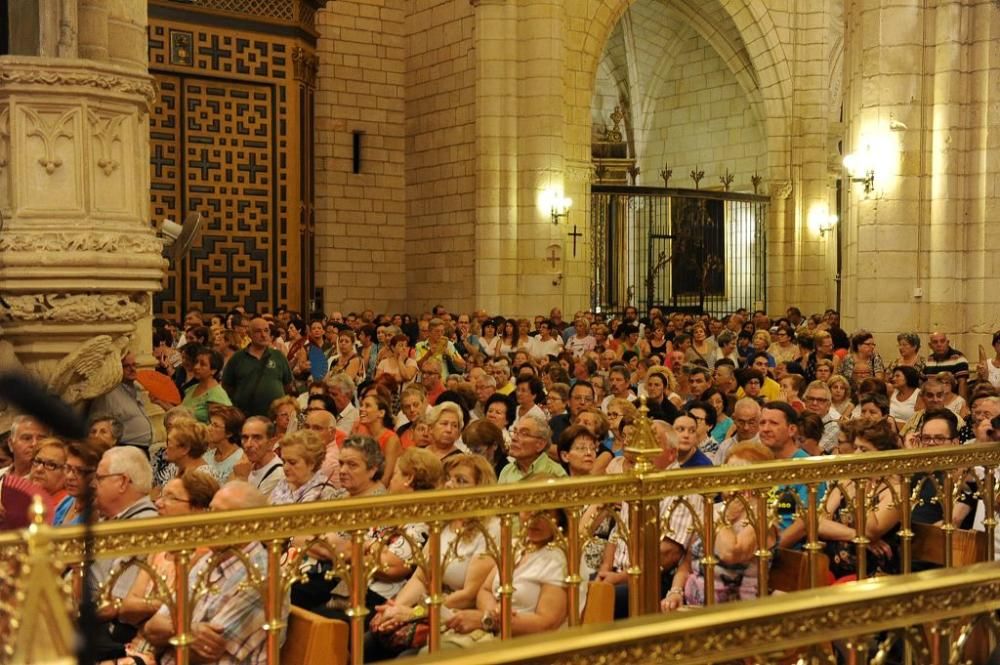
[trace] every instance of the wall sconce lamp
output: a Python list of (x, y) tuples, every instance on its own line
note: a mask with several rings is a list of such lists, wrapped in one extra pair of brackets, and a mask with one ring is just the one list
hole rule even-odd
[(824, 222), (822, 222), (818, 228), (820, 235), (824, 237), (835, 228), (839, 220), (838, 216), (834, 214), (830, 214)]
[(572, 199), (561, 195), (558, 195), (553, 197), (550, 210), (553, 224), (558, 224), (559, 218), (568, 217), (569, 211), (572, 205)]
[(843, 164), (852, 183), (863, 183), (864, 192), (867, 197), (874, 189), (875, 171), (869, 157), (867, 148), (865, 154), (861, 155), (854, 153), (849, 154), (844, 157)]

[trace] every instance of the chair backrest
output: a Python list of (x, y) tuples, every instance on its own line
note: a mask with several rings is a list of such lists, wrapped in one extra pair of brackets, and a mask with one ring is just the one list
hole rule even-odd
[(288, 665), (347, 665), (348, 626), (345, 622), (324, 617), (292, 605), (290, 612), (285, 640), (281, 652), (281, 663)]
[(588, 586), (586, 605), (582, 614), (581, 623), (585, 625), (589, 624), (608, 623), (614, 621), (615, 590), (612, 584), (602, 581), (591, 581)]
[[(911, 554), (913, 561), (923, 561), (943, 566), (945, 562), (945, 533), (941, 527), (933, 524), (913, 523), (910, 527), (914, 534), (912, 542)], [(986, 560), (987, 545), (985, 532), (971, 530), (955, 529), (952, 533), (952, 560), (953, 566), (958, 567)]]
[[(791, 592), (809, 589), (809, 565), (808, 554), (802, 551), (778, 547), (769, 572), (768, 579), (771, 592)], [(824, 552), (817, 552), (816, 578), (813, 587), (827, 586), (829, 582), (829, 558)]]

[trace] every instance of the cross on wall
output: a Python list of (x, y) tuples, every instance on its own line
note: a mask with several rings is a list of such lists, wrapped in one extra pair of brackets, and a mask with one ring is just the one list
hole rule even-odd
[(576, 257), (577, 253), (577, 239), (583, 235), (577, 230), (577, 225), (573, 225), (573, 231), (569, 234), (573, 241), (573, 257)]
[(555, 268), (557, 264), (560, 260), (558, 253), (555, 247), (550, 247), (549, 255), (545, 259), (551, 264), (551, 268)]

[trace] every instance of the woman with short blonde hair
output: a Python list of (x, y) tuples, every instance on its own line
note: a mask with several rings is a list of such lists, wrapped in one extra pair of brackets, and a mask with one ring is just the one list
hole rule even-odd
[(338, 479), (330, 479), (321, 469), (326, 453), (326, 445), (317, 433), (310, 430), (303, 430), (284, 436), (279, 443), (285, 476), (276, 486), (270, 497), (270, 504), (275, 505), (295, 504), (339, 498), (345, 494), (339, 487)]

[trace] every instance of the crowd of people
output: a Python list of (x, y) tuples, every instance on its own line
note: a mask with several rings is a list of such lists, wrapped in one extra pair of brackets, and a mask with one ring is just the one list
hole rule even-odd
[[(992, 337), (994, 355), (972, 364), (942, 333), (932, 333), (926, 355), (919, 334), (901, 331), (896, 350), (882, 357), (870, 332), (845, 333), (834, 310), (806, 318), (794, 307), (779, 318), (742, 310), (721, 318), (651, 309), (643, 318), (631, 307), (615, 318), (580, 311), (568, 322), (557, 308), (532, 320), (488, 315), (484, 310), (455, 315), (439, 307), (419, 317), (333, 312), (304, 319), (291, 311), (256, 316), (240, 310), (210, 317), (192, 308), (181, 324), (157, 319), (153, 338), (158, 372), (174, 383), (179, 399), (152, 396), (164, 410), (165, 441), (157, 444), (134, 353), (122, 357), (123, 382), (90, 405), (90, 437), (85, 441), (62, 441), (31, 416), (14, 419), (0, 476), (28, 480), (51, 502), (53, 525), (80, 524), (91, 492), (100, 520), (121, 520), (276, 505), (628, 472), (637, 461), (627, 449), (639, 416), (637, 398), (643, 395), (660, 452), (653, 464), (664, 470), (1000, 440), (1000, 331)], [(805, 502), (805, 486), (776, 489), (777, 518), (763, 547), (754, 528), (756, 503), (720, 499), (714, 508), (720, 527), (714, 541), (715, 589), (705, 589), (704, 546), (691, 524), (703, 508), (700, 495), (662, 501), (662, 610), (703, 604), (709, 592), (720, 602), (758, 595), (757, 552), (764, 547), (800, 547), (807, 531), (795, 504)], [(265, 643), (263, 600), (248, 584), (243, 559), (268, 567), (264, 547), (252, 542), (240, 554), (196, 551), (189, 580), (210, 579), (213, 591), (198, 598), (192, 610), (191, 651), (195, 662), (262, 662)], [(427, 543), (428, 526), (416, 523), (401, 529), (371, 528), (365, 539), (382, 564), (367, 586), (365, 652), (369, 660), (419, 652), (427, 643), (428, 579), (414, 563), (415, 549)], [(442, 533), (445, 646), (464, 646), (492, 639), (499, 629), (497, 564), (486, 555), (499, 530), (495, 519), (453, 521)], [(567, 622), (566, 553), (554, 544), (567, 519), (561, 511), (522, 516), (514, 578), (512, 634), (525, 635), (554, 629)], [(115, 580), (98, 610), (104, 659), (129, 663), (171, 662), (175, 628), (168, 605), (154, 599), (150, 571), (132, 568)], [(348, 617), (348, 587), (333, 573), (338, 556), (351, 552), (350, 536), (332, 532), (317, 540), (291, 540), (286, 557), (302, 569), (289, 602), (326, 616)], [(617, 533), (628, 512), (613, 521), (601, 506), (590, 506), (579, 520), (588, 537), (581, 565), (585, 577), (616, 584), (618, 615), (626, 608), (629, 551)], [(844, 483), (824, 492), (819, 534), (830, 560), (830, 577), (845, 581), (857, 575), (854, 485)], [(898, 481), (885, 479), (868, 490), (864, 536), (871, 541), (868, 574), (900, 571)], [(972, 528), (983, 519), (974, 473), (965, 478), (951, 518), (955, 527)], [(933, 524), (946, 518), (932, 482), (922, 483), (912, 520)], [(93, 588), (105, 588), (116, 562), (99, 561), (91, 572)], [(148, 568), (172, 580), (174, 559), (161, 553), (149, 558)]]

